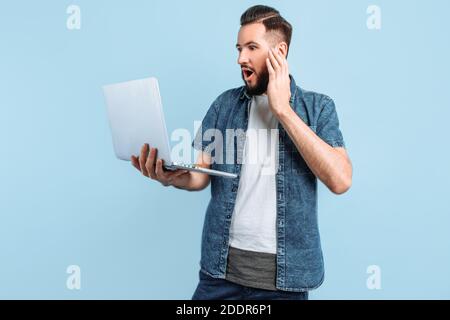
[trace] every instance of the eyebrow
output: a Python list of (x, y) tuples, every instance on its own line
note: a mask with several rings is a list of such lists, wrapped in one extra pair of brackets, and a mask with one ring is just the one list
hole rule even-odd
[[(246, 43), (242, 46), (247, 46), (253, 44), (259, 46), (259, 45), (258, 43), (253, 41), (250, 41)], [(238, 44), (236, 44), (236, 48), (240, 47), (240, 45)]]

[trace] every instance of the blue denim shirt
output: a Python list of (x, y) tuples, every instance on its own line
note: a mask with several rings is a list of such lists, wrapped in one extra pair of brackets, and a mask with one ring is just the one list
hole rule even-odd
[[(317, 209), (317, 178), (309, 168), (285, 130), (279, 122), (278, 166), (276, 174), (277, 238), (277, 265), (276, 286), (278, 290), (293, 291), (305, 291), (319, 287), (324, 280), (324, 265), (318, 226)], [(223, 92), (212, 104), (206, 114), (192, 144), (195, 149), (210, 153), (216, 159), (223, 159), (212, 164), (212, 169), (215, 169), (238, 174), (238, 178), (233, 179), (211, 176), (211, 198), (207, 207), (202, 235), (200, 270), (213, 277), (225, 279), (229, 241), (229, 231), (237, 194), (242, 163), (243, 145), (239, 140), (245, 139), (245, 132), (247, 128), (251, 98), (244, 86)], [(291, 92), (290, 105), (296, 113), (318, 136), (332, 147), (345, 147), (333, 99), (325, 95), (304, 90), (297, 86), (292, 76), (290, 76), (290, 88)], [(206, 133), (208, 129), (218, 129), (223, 135), (224, 142), (214, 137), (207, 137)], [(233, 129), (241, 133), (227, 140), (226, 129)], [(225, 159), (234, 159), (231, 163)]]

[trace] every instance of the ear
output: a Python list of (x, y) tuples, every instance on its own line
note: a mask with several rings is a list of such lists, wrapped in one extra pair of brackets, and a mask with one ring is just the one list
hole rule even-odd
[(278, 50), (285, 58), (287, 57), (288, 47), (286, 42), (283, 41), (281, 42), (277, 45)]

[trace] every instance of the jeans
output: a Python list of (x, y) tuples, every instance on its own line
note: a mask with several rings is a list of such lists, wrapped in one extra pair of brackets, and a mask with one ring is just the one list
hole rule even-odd
[(279, 290), (275, 291), (253, 288), (244, 286), (222, 279), (218, 279), (210, 276), (200, 271), (199, 274), (199, 283), (192, 297), (192, 300), (308, 300), (308, 292), (297, 292), (283, 291)]

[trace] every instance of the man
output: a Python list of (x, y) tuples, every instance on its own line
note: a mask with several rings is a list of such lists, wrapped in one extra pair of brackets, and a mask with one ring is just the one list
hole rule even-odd
[[(238, 60), (245, 86), (226, 91), (214, 101), (207, 113), (192, 145), (200, 151), (196, 162), (202, 166), (239, 174), (236, 180), (180, 170), (173, 172), (164, 171), (155, 149), (145, 144), (139, 157), (132, 156), (132, 163), (144, 175), (165, 185), (192, 191), (205, 189), (211, 181), (211, 199), (207, 209), (203, 231), (199, 283), (192, 299), (307, 299), (309, 290), (316, 288), (323, 282), (324, 270), (317, 219), (317, 177), (335, 194), (342, 194), (350, 188), (352, 179), (352, 165), (346, 152), (334, 103), (328, 96), (304, 90), (297, 86), (288, 69), (287, 58), (293, 27), (272, 7), (258, 5), (250, 8), (243, 13), (236, 47), (239, 53)], [(201, 133), (213, 129), (224, 135), (230, 129), (244, 132), (244, 147), (228, 136), (223, 151), (219, 143), (207, 143)], [(275, 148), (275, 154), (265, 152), (267, 143)], [(266, 164), (275, 164), (272, 175)], [(256, 130), (264, 134), (250, 134), (251, 130)], [(271, 133), (274, 129), (277, 133), (275, 138)]]

